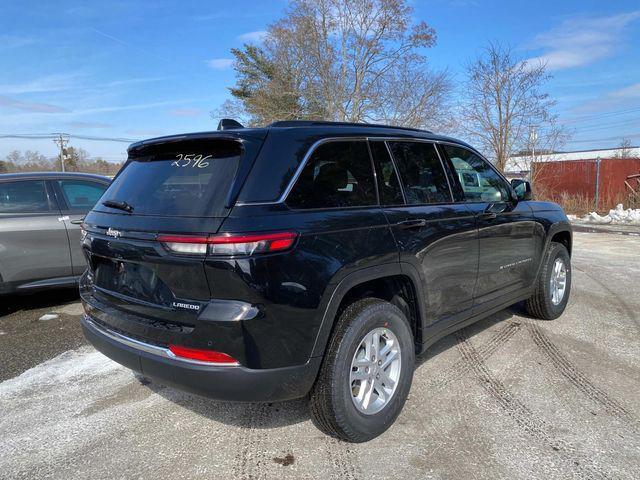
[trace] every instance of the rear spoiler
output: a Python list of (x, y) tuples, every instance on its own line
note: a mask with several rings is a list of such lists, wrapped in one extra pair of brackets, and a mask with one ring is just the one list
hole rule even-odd
[(236, 120), (223, 118), (219, 122), (217, 128), (217, 130), (242, 129), (244, 126), (238, 122)]

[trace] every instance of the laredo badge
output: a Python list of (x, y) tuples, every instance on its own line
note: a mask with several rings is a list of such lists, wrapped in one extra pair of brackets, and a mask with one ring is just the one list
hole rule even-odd
[(189, 310), (199, 311), (200, 307), (200, 305), (198, 304), (194, 304), (182, 302), (178, 302), (174, 301), (171, 305), (175, 308), (179, 308)]

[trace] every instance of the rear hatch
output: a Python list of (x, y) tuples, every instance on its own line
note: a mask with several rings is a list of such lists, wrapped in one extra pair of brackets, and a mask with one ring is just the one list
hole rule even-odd
[(264, 139), (264, 135), (248, 134), (234, 136), (213, 134), (203, 138), (180, 138), (135, 145), (130, 148), (128, 161), (83, 223), (86, 233), (83, 244), (89, 268), (82, 282), (83, 297), (91, 295), (90, 302), (104, 312), (118, 311), (118, 315), (102, 315), (100, 319), (112, 328), (162, 343), (167, 341), (166, 332), (189, 333), (199, 312), (212, 296), (204, 269), (204, 255), (187, 252), (175, 252), (158, 240), (162, 235), (205, 237), (216, 233), (230, 212), (234, 197), (248, 172)]

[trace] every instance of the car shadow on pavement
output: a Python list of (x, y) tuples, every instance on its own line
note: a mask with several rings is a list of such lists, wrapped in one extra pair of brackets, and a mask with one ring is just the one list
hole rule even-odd
[(138, 380), (160, 396), (173, 403), (211, 420), (231, 426), (246, 428), (270, 429), (288, 426), (307, 421), (310, 417), (308, 405), (308, 396), (300, 399), (282, 402), (260, 403), (242, 403), (218, 401), (161, 385), (145, 377), (138, 377)]
[[(521, 302), (489, 316), (465, 328), (469, 337), (472, 337), (494, 326), (510, 319), (516, 316), (526, 316), (523, 303)], [(429, 360), (450, 349), (455, 347), (457, 343), (456, 331), (444, 337), (431, 346), (422, 354), (416, 357), (416, 368), (418, 368)]]
[(77, 288), (62, 288), (38, 292), (34, 292), (17, 295), (0, 295), (0, 318), (22, 310), (31, 310), (52, 307), (57, 307), (66, 303), (79, 300), (79, 293)]
[[(240, 428), (259, 429), (270, 429), (293, 425), (310, 420), (309, 403), (308, 396), (297, 400), (283, 402), (263, 403), (243, 403), (221, 402), (160, 385), (145, 377), (137, 377), (139, 382), (167, 400), (177, 405), (213, 421)], [(488, 317), (468, 327), (468, 335), (473, 336), (516, 315), (521, 316), (525, 310), (518, 304)], [(447, 336), (437, 342), (416, 359), (416, 369), (427, 361), (445, 351), (456, 346), (456, 338), (455, 333)]]

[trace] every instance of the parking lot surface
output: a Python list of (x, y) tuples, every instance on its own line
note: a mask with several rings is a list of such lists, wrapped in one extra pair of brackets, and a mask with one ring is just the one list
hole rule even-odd
[[(520, 304), (439, 341), (419, 362), (409, 399), (395, 425), (385, 435), (363, 445), (346, 444), (325, 436), (311, 423), (305, 399), (281, 404), (230, 404), (216, 402), (157, 385), (135, 375), (86, 345), (79, 334), (78, 321), (81, 310), (74, 296), (44, 296), (44, 300), (12, 299), (14, 306), (3, 306), (0, 319), (0, 474), (0, 478), (141, 478), (220, 478), (231, 479), (304, 478), (562, 479), (581, 478), (637, 479), (640, 473), (640, 237), (599, 233), (576, 233), (573, 260), (573, 289), (566, 313), (553, 323), (528, 319)], [(57, 313), (58, 319), (38, 320), (46, 313)]]

